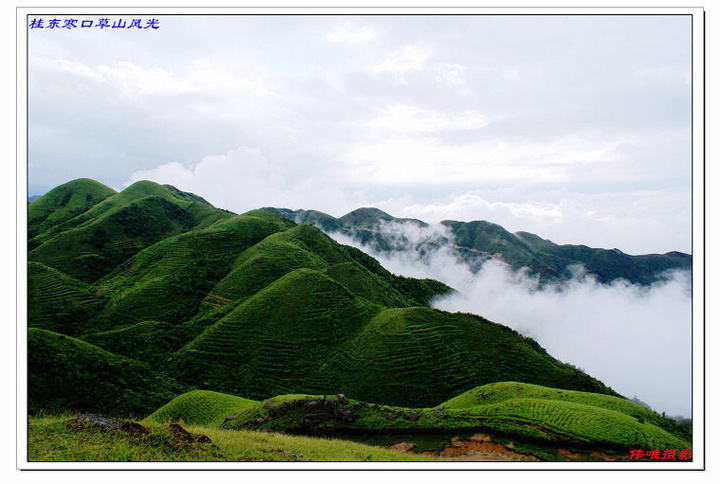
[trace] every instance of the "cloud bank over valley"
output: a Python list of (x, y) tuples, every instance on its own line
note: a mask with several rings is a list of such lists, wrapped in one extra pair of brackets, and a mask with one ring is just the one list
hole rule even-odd
[[(394, 241), (395, 251), (379, 251), (353, 237), (337, 233), (328, 234), (340, 242), (357, 247), (378, 259), (385, 268), (398, 275), (440, 280), (458, 291), (454, 294), (433, 301), (433, 306), (442, 310), (474, 313), (507, 326), (535, 339), (553, 356), (583, 369), (626, 397), (637, 397), (659, 412), (687, 416), (691, 415), (691, 280), (689, 271), (670, 271), (652, 285), (642, 286), (618, 280), (603, 285), (580, 267), (574, 267), (574, 276), (570, 281), (543, 284), (525, 268), (515, 271), (499, 260), (487, 260), (475, 274), (466, 263), (459, 261), (452, 249), (453, 235), (442, 225), (432, 225), (424, 228), (410, 223), (382, 224), (381, 231)], [(428, 251), (427, 240), (437, 243), (448, 242)]]

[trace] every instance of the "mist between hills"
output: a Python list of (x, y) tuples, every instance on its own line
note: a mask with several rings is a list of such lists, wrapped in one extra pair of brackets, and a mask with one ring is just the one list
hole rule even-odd
[(379, 229), (395, 250), (379, 250), (355, 237), (335, 232), (328, 234), (340, 243), (357, 247), (378, 259), (385, 268), (398, 275), (436, 279), (456, 289), (456, 293), (434, 300), (432, 304), (436, 309), (474, 313), (510, 327), (538, 341), (552, 356), (580, 368), (626, 397), (636, 397), (669, 416), (691, 416), (691, 334), (692, 316), (691, 273), (684, 270), (665, 272), (653, 284), (644, 286), (617, 279), (604, 285), (580, 266), (571, 267), (572, 277), (564, 282), (542, 282), (526, 268), (514, 270), (500, 260), (488, 259), (475, 272), (453, 252), (453, 235), (441, 224), (422, 227), (408, 223), (383, 223)]

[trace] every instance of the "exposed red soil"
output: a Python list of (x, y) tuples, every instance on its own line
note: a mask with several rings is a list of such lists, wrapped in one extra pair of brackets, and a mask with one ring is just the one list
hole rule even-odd
[[(456, 461), (521, 461), (536, 460), (534, 457), (514, 452), (512, 443), (505, 445), (499, 443), (493, 442), (490, 436), (483, 434), (475, 434), (469, 440), (465, 440), (455, 437), (441, 451), (430, 451), (420, 452), (424, 455), (441, 457), (447, 460)], [(402, 442), (391, 447), (391, 449), (412, 453), (415, 453), (416, 444), (406, 442)]]

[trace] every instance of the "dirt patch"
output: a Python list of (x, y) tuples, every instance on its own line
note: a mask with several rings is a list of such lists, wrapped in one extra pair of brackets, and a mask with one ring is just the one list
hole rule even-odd
[(595, 458), (599, 458), (604, 460), (607, 461), (616, 461), (617, 457), (609, 455), (604, 452), (594, 450), (590, 452), (590, 456)]
[(393, 450), (403, 452), (412, 453), (416, 450), (417, 446), (418, 445), (414, 443), (403, 442), (390, 446), (390, 449)]
[[(423, 455), (441, 457), (447, 460), (454, 461), (534, 461), (538, 459), (512, 451), (513, 445), (508, 446), (492, 441), (491, 437), (487, 435), (478, 433), (466, 440), (458, 437), (455, 437), (439, 451), (429, 451), (419, 452)], [(409, 442), (401, 442), (390, 447), (391, 449), (410, 453), (416, 453), (417, 444)]]
[(459, 461), (520, 461), (537, 460), (533, 457), (515, 452), (504, 445), (493, 441), (490, 436), (482, 434), (475, 434), (468, 440), (463, 440), (456, 437), (451, 440), (450, 444), (439, 452), (433, 454), (448, 460)]
[(557, 450), (558, 454), (559, 454), (570, 459), (576, 460), (579, 459), (584, 459), (585, 456), (581, 454), (572, 452), (566, 449), (562, 448), (558, 448)]

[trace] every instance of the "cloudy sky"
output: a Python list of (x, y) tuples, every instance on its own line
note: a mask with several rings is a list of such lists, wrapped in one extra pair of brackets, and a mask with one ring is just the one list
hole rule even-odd
[[(436, 222), (444, 219), (493, 221), (512, 231), (527, 230), (557, 242), (621, 249), (631, 254), (690, 250), (691, 156), (690, 151), (691, 19), (684, 16), (160, 16), (157, 29), (31, 29), (29, 33), (29, 195), (40, 194), (73, 178), (90, 177), (118, 190), (137, 180), (148, 179), (197, 193), (218, 206), (239, 212), (263, 206), (317, 209), (338, 217), (359, 206), (376, 206), (396, 216)], [(133, 17), (108, 16), (112, 22)]]

